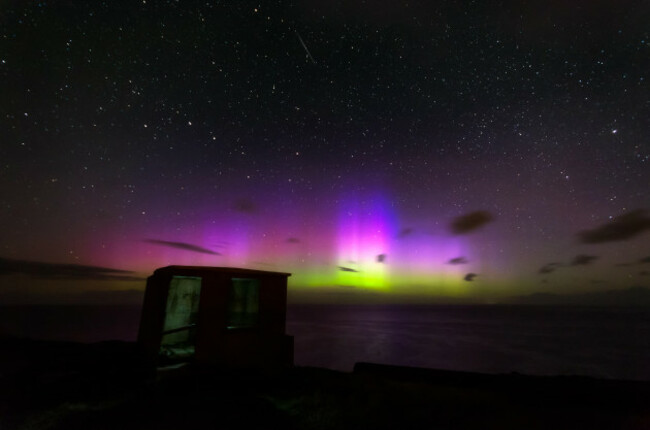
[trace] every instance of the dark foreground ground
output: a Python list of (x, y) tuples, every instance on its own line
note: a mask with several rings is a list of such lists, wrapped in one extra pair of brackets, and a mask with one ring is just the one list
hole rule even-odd
[(650, 383), (600, 380), (569, 377), (527, 377), (519, 375), (487, 375), (358, 364), (352, 374), (316, 368), (296, 368), (272, 374), (266, 373), (202, 369), (190, 366), (155, 372), (135, 367), (135, 344), (121, 342), (87, 344), (33, 341), (5, 338), (0, 341), (0, 429), (256, 429), (389, 429), (393, 428), (460, 429), (650, 429)]

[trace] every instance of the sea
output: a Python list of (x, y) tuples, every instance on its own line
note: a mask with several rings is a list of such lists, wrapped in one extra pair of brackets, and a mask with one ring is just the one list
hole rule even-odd
[[(350, 372), (357, 361), (486, 373), (517, 373), (533, 375), (580, 375), (611, 379), (650, 380), (650, 307), (505, 306), (391, 305), (290, 305), (287, 314), (287, 333), (294, 336), (295, 365), (321, 367)], [(97, 342), (109, 340), (136, 341), (141, 306), (81, 306), (0, 306), (0, 334), (39, 339), (85, 342)]]

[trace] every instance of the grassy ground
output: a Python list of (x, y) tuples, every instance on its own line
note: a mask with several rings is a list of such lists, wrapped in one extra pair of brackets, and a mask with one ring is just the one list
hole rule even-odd
[(410, 429), (650, 429), (650, 384), (592, 380), (584, 378), (533, 378), (509, 375), (495, 376), (394, 368), (368, 365), (359, 367), (353, 374), (314, 368), (296, 368), (271, 374), (267, 373), (202, 369), (191, 366), (155, 372), (135, 367), (135, 346), (129, 343), (111, 342), (91, 345), (4, 339), (0, 346), (0, 429), (239, 429), (243, 428), (274, 429)]

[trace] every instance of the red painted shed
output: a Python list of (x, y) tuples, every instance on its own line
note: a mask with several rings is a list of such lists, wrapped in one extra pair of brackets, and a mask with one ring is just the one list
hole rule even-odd
[(194, 361), (198, 363), (234, 367), (284, 367), (293, 365), (293, 337), (286, 335), (286, 305), (288, 273), (284, 273), (225, 267), (167, 266), (154, 271), (147, 281), (138, 336), (138, 344), (147, 362), (154, 364), (184, 361)]

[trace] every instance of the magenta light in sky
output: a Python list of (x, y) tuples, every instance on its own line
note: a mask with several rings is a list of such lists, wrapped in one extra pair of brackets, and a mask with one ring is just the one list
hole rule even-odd
[(384, 289), (389, 287), (389, 266), (388, 262), (391, 257), (391, 238), (396, 232), (396, 221), (389, 200), (379, 193), (368, 196), (348, 195), (342, 199), (339, 210), (339, 219), (337, 243), (337, 259), (338, 271), (337, 282), (341, 285)]

